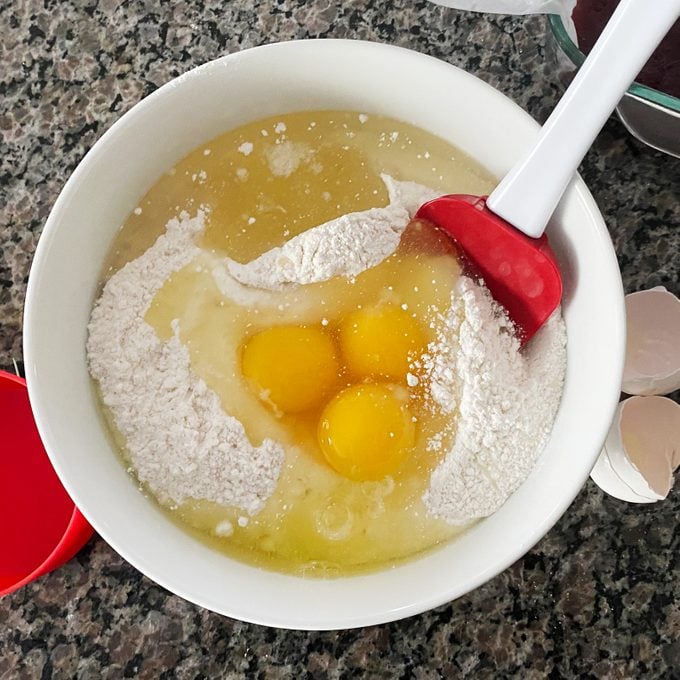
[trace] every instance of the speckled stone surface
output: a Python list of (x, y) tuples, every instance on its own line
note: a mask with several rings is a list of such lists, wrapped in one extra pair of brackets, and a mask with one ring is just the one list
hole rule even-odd
[[(344, 632), (316, 633), (278, 631), (230, 620), (191, 605), (148, 581), (97, 537), (67, 566), (0, 601), (0, 679), (31, 678), (334, 678), (360, 676), (372, 678), (543, 677), (637, 678), (677, 677), (680, 666), (679, 530), (680, 491), (655, 506), (630, 506), (607, 497), (589, 482), (566, 514), (544, 540), (508, 570), (469, 595), (429, 613), (392, 624)], [(216, 56), (272, 41), (312, 37), (362, 38), (406, 46), (459, 65), (502, 90), (541, 121), (561, 94), (544, 47), (546, 24), (543, 18), (520, 19), (464, 14), (419, 1), (295, 0), (166, 2), (95, 0), (0, 2), (0, 245), (0, 367), (21, 359), (21, 312), (30, 262), (44, 221), (68, 175), (91, 145), (123, 112), (172, 77)], [(612, 118), (584, 162), (582, 171), (610, 227), (628, 291), (661, 284), (678, 293), (680, 162), (640, 145)]]

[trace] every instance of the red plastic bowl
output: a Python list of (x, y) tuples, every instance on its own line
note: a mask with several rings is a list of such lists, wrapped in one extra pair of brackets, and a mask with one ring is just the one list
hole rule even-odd
[(92, 535), (93, 530), (75, 506), (60, 482), (43, 447), (35, 425), (24, 380), (0, 370), (0, 596), (12, 592), (65, 563), (78, 552)]

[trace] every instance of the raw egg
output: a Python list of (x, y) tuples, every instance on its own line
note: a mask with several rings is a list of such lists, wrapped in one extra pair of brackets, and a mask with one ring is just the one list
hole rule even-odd
[(401, 395), (399, 389), (386, 384), (364, 384), (350, 387), (342, 391), (331, 400), (322, 413), (318, 428), (318, 439), (321, 450), (330, 466), (343, 476), (356, 481), (378, 480), (396, 471), (415, 442), (415, 425), (406, 406), (407, 395)]
[(331, 337), (320, 327), (284, 325), (270, 328), (253, 335), (244, 345), (242, 355), (242, 371), (261, 399), (283, 413), (299, 413), (321, 405), (337, 386), (340, 368), (337, 350)]
[(347, 368), (351, 374), (357, 377), (381, 377), (400, 381), (404, 380), (409, 370), (410, 361), (424, 352), (427, 342), (419, 322), (405, 309), (396, 305), (390, 304), (350, 313), (342, 322), (339, 329), (340, 344)]

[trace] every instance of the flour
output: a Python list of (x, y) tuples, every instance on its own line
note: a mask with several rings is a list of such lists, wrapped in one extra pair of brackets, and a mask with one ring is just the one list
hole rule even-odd
[(238, 147), (238, 151), (244, 155), (247, 156), (251, 154), (254, 148), (254, 145), (250, 142), (244, 142)]
[(275, 176), (280, 177), (287, 177), (297, 170), (300, 164), (311, 159), (314, 155), (312, 149), (307, 145), (300, 143), (295, 143), (288, 141), (284, 141), (280, 143), (270, 146), (265, 150), (265, 154), (270, 172)]
[[(255, 288), (269, 290), (279, 290), (290, 284), (306, 284), (324, 281), (336, 276), (352, 277), (380, 263), (396, 250), (403, 232), (420, 205), (440, 194), (428, 188), (413, 182), (399, 182), (387, 175), (382, 175), (390, 200), (389, 206), (347, 214), (299, 234), (280, 247), (274, 248), (248, 263), (242, 264), (226, 259), (225, 264), (230, 275), (241, 284)], [(224, 285), (224, 272), (219, 274)]]
[(413, 218), (421, 205), (441, 195), (441, 192), (411, 181), (398, 181), (386, 174), (382, 174), (381, 177), (387, 188), (390, 204), (401, 206), (408, 212), (410, 217)]
[(93, 310), (88, 329), (87, 349), (90, 372), (99, 383), (103, 403), (109, 408), (116, 426), (126, 440), (128, 457), (139, 479), (162, 503), (180, 503), (189, 498), (201, 498), (256, 513), (274, 490), (284, 456), (283, 446), (267, 439), (258, 447), (251, 445), (240, 422), (224, 413), (219, 398), (191, 371), (189, 353), (181, 343), (178, 323), (172, 322), (173, 335), (168, 342), (161, 341), (144, 317), (155, 295), (169, 276), (189, 263), (201, 253), (193, 240), (204, 228), (204, 214), (200, 212), (191, 220), (186, 213), (168, 223), (166, 232), (141, 256), (128, 264), (110, 278)]
[[(556, 312), (522, 352), (506, 314), (491, 298), (486, 288), (464, 276), (459, 281), (453, 295), (451, 308), (441, 320), (438, 341), (430, 347), (424, 362), (430, 382), (431, 397), (443, 413), (451, 416), (450, 434), (454, 434), (454, 443), (432, 475), (430, 486), (424, 497), (425, 506), (434, 515), (452, 524), (464, 524), (495, 512), (528, 476), (548, 438), (561, 396), (566, 364), (566, 335), (560, 312)], [(445, 431), (432, 440), (429, 448), (436, 450), (447, 436)]]
[[(208, 267), (223, 296), (248, 307), (275, 304), (275, 291), (341, 276), (353, 277), (388, 258), (398, 247), (401, 235), (419, 206), (437, 196), (437, 192), (412, 182), (401, 182), (383, 174), (390, 205), (342, 216), (305, 232), (244, 265), (199, 250), (193, 239), (205, 229), (202, 211), (192, 219), (186, 213), (168, 223), (166, 231), (147, 252), (121, 269), (108, 281), (91, 315), (87, 348), (90, 371), (100, 386), (103, 401), (125, 439), (130, 462), (139, 478), (162, 502), (178, 504), (189, 498), (209, 500), (256, 514), (275, 489), (285, 454), (283, 446), (269, 439), (254, 447), (240, 422), (223, 411), (219, 398), (191, 369), (189, 353), (182, 343), (178, 322), (173, 322), (170, 341), (161, 341), (144, 317), (154, 297), (169, 276), (195, 260)], [(566, 362), (564, 323), (557, 312), (521, 353), (510, 322), (482, 285), (462, 276), (452, 296), (451, 307), (437, 321), (438, 339), (407, 376), (408, 386), (425, 385), (433, 409), (448, 417), (450, 425), (427, 442), (428, 451), (440, 451), (446, 443), (449, 449), (433, 473), (423, 500), (429, 513), (452, 524), (464, 524), (494, 512), (527, 477), (548, 438), (561, 395)], [(227, 522), (218, 530), (226, 536), (235, 529)]]

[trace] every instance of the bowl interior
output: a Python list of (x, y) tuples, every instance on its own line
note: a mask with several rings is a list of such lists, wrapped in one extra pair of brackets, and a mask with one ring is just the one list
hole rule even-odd
[(402, 566), (374, 574), (331, 580), (311, 580), (273, 573), (238, 563), (209, 549), (177, 528), (143, 497), (114, 454), (97, 410), (85, 360), (86, 325), (97, 290), (101, 264), (119, 226), (158, 176), (193, 148), (226, 130), (261, 117), (304, 109), (345, 109), (386, 114), (431, 131), (463, 149), (500, 177), (537, 134), (538, 125), (504, 96), (467, 73), (429, 57), (385, 45), (346, 41), (306, 41), (271, 45), (224, 57), (183, 75), (137, 105), (103, 136), (72, 175), (49, 217), (37, 251), (29, 283), (25, 319), (25, 358), (30, 397), (42, 439), (63, 483), (91, 524), (120, 554), (153, 580), (195, 603), (239, 619), (282, 627), (309, 629), (343, 628), (379, 623), (417, 613), (460, 596), (507, 567), (545, 534), (569, 505), (585, 481), (602, 444), (618, 398), (625, 336), (622, 288), (613, 249), (598, 210), (582, 181), (576, 177), (558, 208), (549, 233), (562, 264), (565, 284), (564, 312), (568, 334), (568, 367), (564, 394), (550, 442), (531, 476), (498, 512), (449, 545)]

